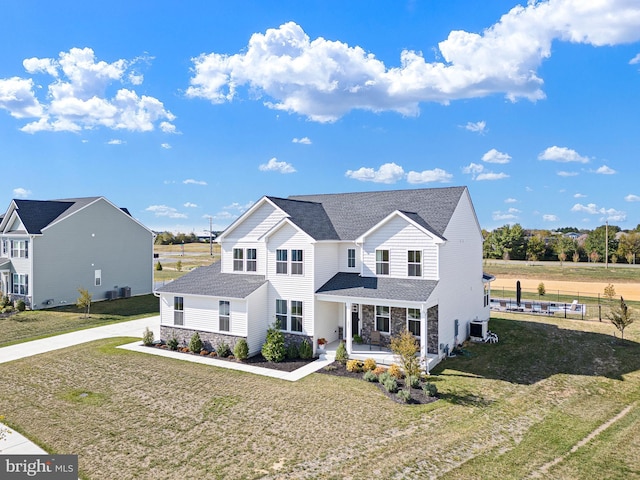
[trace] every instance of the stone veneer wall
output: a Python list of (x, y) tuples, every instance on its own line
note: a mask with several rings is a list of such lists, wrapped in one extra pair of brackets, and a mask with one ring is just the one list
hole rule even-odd
[[(209, 332), (197, 331), (199, 334), (203, 344), (203, 348), (210, 351), (223, 342), (227, 344), (233, 350), (237, 341), (241, 338), (247, 338), (239, 336)], [(160, 333), (160, 338), (166, 342), (169, 339), (175, 336), (179, 342), (179, 346), (188, 347), (191, 337), (196, 331), (196, 330), (167, 326), (161, 326)]]
[(284, 337), (285, 345), (287, 347), (292, 344), (296, 344), (299, 348), (305, 338), (313, 348), (313, 338), (309, 336), (284, 332), (282, 332)]
[(427, 309), (427, 353), (434, 354), (438, 354), (439, 352), (438, 320), (438, 306), (436, 305)]

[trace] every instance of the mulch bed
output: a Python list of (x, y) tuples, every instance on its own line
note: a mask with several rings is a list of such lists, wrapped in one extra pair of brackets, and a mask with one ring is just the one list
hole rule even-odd
[[(390, 393), (379, 383), (375, 382), (374, 384), (379, 388), (381, 392), (389, 398), (397, 403), (404, 404), (429, 404), (439, 399), (438, 395), (431, 397), (425, 394), (421, 388), (416, 389), (409, 387), (411, 393), (411, 397), (408, 402), (406, 402), (398, 397), (395, 393)], [(338, 362), (335, 362), (319, 370), (318, 373), (355, 379), (365, 382), (363, 378), (363, 373), (348, 372), (345, 365)], [(397, 380), (399, 389), (405, 389), (405, 383), (403, 379)]]
[[(289, 360), (287, 359), (281, 362), (272, 362), (265, 359), (260, 353), (243, 361), (239, 361), (232, 357), (218, 357), (220, 356), (209, 357), (219, 360), (237, 363), (241, 363), (286, 372), (291, 372), (316, 360), (318, 358)], [(189, 351), (183, 353), (180, 349), (176, 352), (188, 355), (202, 356), (199, 354), (195, 354)], [(161, 348), (167, 350), (166, 345), (159, 344), (149, 347), (152, 348)]]

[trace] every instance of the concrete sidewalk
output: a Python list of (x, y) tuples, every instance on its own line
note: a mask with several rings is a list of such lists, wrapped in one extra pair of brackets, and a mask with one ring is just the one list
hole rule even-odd
[(160, 332), (160, 316), (154, 316), (141, 319), (107, 325), (68, 333), (0, 348), (0, 364), (27, 357), (105, 338), (128, 336), (141, 338), (146, 327), (150, 328), (154, 333), (154, 338), (159, 338)]

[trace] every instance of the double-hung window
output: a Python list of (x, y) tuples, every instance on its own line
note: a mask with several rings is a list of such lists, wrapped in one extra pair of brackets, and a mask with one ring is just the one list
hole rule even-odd
[(174, 297), (174, 325), (178, 325), (180, 326), (184, 325), (184, 301), (183, 297)]
[(408, 276), (421, 277), (422, 275), (421, 266), (422, 268), (421, 257), (421, 250), (408, 250)]
[(354, 249), (349, 248), (347, 252), (347, 267), (350, 268), (355, 268), (356, 264), (356, 260), (355, 253), (356, 253), (355, 249)]
[(13, 273), (12, 292), (13, 294), (22, 295), (28, 295), (28, 274), (23, 274)]
[(382, 332), (386, 333), (390, 333), (390, 307), (386, 306), (376, 306), (376, 330)]
[(246, 249), (246, 271), (249, 272), (256, 272), (257, 270), (257, 250), (254, 248), (250, 248)]
[(287, 274), (288, 257), (287, 254), (288, 253), (286, 249), (276, 249), (276, 274)]
[(230, 301), (219, 301), (219, 331), (230, 331)]
[(291, 331), (302, 332), (303, 328), (303, 301), (297, 301), (291, 300)]
[(243, 249), (241, 248), (234, 248), (233, 251), (233, 271), (243, 271), (244, 269)]
[(287, 301), (280, 299), (276, 299), (276, 318), (277, 328), (281, 330), (287, 330)]
[(420, 309), (408, 308), (407, 311), (407, 328), (409, 332), (415, 336), (420, 337), (420, 318), (421, 314)]
[(376, 250), (376, 275), (389, 275), (389, 250)]
[(291, 275), (303, 275), (303, 250), (291, 250)]
[(11, 240), (11, 258), (28, 258), (28, 240)]

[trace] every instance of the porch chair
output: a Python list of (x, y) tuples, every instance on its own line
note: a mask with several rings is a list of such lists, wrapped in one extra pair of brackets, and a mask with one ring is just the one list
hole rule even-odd
[(541, 312), (548, 315), (551, 314), (548, 303), (541, 303), (540, 308), (541, 306)]
[(572, 312), (574, 312), (578, 310), (578, 300), (576, 299), (574, 299), (571, 305), (569, 310)]
[(370, 334), (370, 343), (369, 341), (370, 349), (371, 350), (372, 345), (382, 346), (381, 340), (381, 336), (379, 331), (372, 331)]
[(532, 302), (524, 302), (524, 307), (525, 311), (531, 311), (533, 310), (532, 306)]

